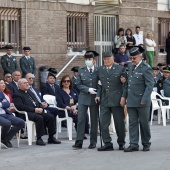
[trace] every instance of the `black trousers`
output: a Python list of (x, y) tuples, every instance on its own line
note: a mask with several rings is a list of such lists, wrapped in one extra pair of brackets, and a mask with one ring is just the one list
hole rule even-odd
[(36, 126), (36, 129), (37, 137), (41, 137), (41, 136), (45, 135), (45, 127), (49, 128), (48, 129), (48, 133), (50, 137), (51, 136), (55, 134), (56, 133), (55, 126), (55, 119), (53, 115), (49, 112), (40, 114), (29, 112), (28, 111), (28, 116), (29, 120), (34, 121)]
[(0, 134), (3, 142), (3, 140), (6, 141), (10, 141), (17, 132), (25, 125), (25, 121), (24, 121), (21, 119), (12, 115), (6, 114), (0, 114), (0, 124), (2, 127), (2, 134)]

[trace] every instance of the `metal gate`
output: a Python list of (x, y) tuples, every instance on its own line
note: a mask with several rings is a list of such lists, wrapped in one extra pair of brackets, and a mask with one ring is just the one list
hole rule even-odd
[(114, 38), (115, 34), (116, 26), (116, 18), (115, 16), (105, 15), (95, 15), (94, 18), (94, 38), (95, 42), (94, 43), (95, 47), (95, 51), (97, 51), (100, 55), (100, 56), (97, 60), (97, 65), (100, 66), (101, 66), (103, 62), (102, 59), (102, 53), (106, 51), (112, 51)]

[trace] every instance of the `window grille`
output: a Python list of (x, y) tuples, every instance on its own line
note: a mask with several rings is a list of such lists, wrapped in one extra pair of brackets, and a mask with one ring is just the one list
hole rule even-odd
[(5, 45), (9, 44), (17, 48), (19, 48), (19, 30), (20, 11), (19, 9), (5, 8), (0, 8), (0, 46), (2, 49)]
[(68, 13), (67, 16), (67, 45), (68, 47), (77, 48), (87, 48), (87, 14), (85, 13)]
[(168, 33), (170, 30), (170, 19), (165, 19), (167, 18), (162, 19), (164, 18), (159, 18), (158, 36), (159, 50), (162, 49), (166, 50), (165, 49), (166, 43), (166, 39), (168, 35)]

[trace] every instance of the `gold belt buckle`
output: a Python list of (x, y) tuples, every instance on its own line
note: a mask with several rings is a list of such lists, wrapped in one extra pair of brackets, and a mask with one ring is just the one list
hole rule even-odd
[(109, 89), (106, 89), (106, 93), (109, 93)]

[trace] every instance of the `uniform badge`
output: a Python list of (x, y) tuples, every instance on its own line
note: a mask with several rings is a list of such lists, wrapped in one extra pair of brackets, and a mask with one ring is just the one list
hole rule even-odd
[(14, 61), (16, 61), (15, 57), (13, 60)]
[(162, 85), (163, 84), (159, 83), (159, 87), (162, 87)]

